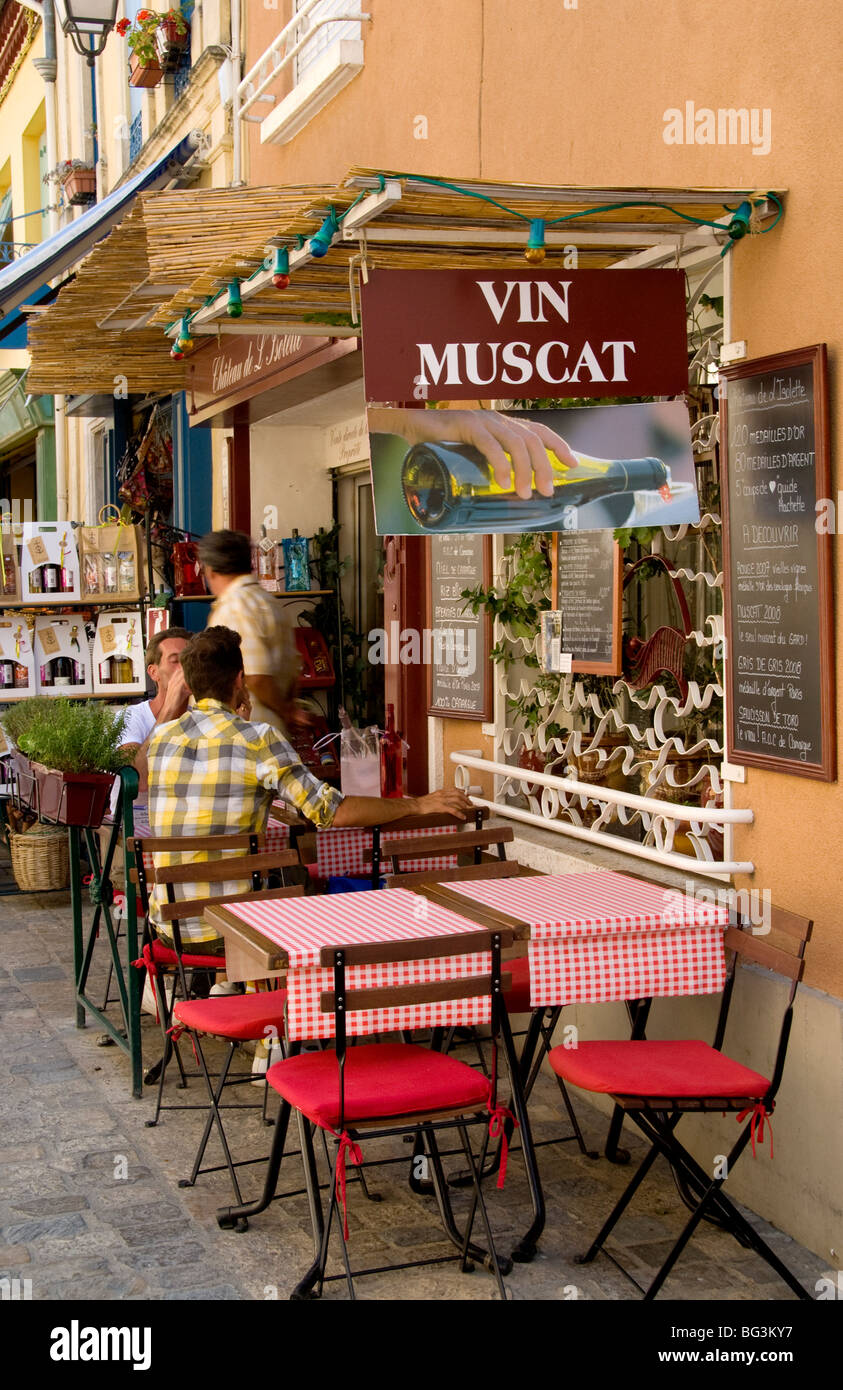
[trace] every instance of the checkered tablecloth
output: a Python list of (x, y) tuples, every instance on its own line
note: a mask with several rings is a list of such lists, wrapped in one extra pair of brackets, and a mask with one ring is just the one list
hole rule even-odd
[(604, 1002), (656, 996), (690, 995), (720, 992), (725, 982), (723, 931), (729, 918), (728, 908), (690, 898), (672, 889), (611, 872), (450, 883), (448, 888), (530, 924), (531, 1005), (535, 1008), (579, 1002)]
[[(372, 870), (371, 856), (373, 841), (372, 831), (358, 828), (319, 830), (316, 836), (317, 871), (320, 878), (339, 876), (371, 876)], [(411, 839), (457, 831), (458, 827), (454, 824), (413, 829), (391, 831), (388, 825), (381, 828), (381, 844), (386, 839)], [(456, 867), (458, 863), (457, 855), (440, 855), (408, 861), (408, 866), (414, 872), (436, 871)], [(384, 861), (384, 871), (391, 871), (391, 861)]]
[[(371, 894), (348, 893), (322, 897), (284, 899), (233, 904), (227, 909), (282, 949), (288, 957), (288, 1030), (291, 1040), (326, 1038), (334, 1035), (334, 1017), (320, 1011), (320, 992), (333, 989), (333, 970), (321, 968), (318, 955), (323, 947), (366, 942), (391, 942), (472, 932), (478, 926), (453, 912), (400, 888)], [(346, 1020), (348, 1034), (362, 1036), (404, 1029), (477, 1025), (490, 1022), (490, 996), (479, 998), (436, 1002), (395, 1008), (348, 1012)], [(416, 983), (480, 975), (490, 970), (489, 952), (443, 959), (435, 958), (390, 965), (353, 966), (346, 971), (346, 989)]]

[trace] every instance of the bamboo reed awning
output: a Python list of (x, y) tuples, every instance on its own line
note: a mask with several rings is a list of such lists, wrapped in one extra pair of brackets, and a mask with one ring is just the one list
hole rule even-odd
[[(475, 180), (437, 180), (354, 167), (339, 186), (302, 185), (273, 188), (178, 190), (142, 195), (123, 223), (95, 248), (53, 306), (30, 327), (30, 389), (41, 392), (111, 391), (118, 375), (127, 377), (129, 392), (182, 388), (185, 363), (169, 357), (170, 341), (185, 318), (190, 321), (190, 338), (233, 332), (323, 332), (352, 335), (359, 330), (353, 285), (358, 266), (407, 268), (522, 267), (531, 221), (544, 220), (547, 262), (587, 268), (714, 263), (729, 240), (728, 224), (739, 204), (752, 204), (751, 232), (762, 230), (778, 210), (775, 196), (732, 189), (603, 189), (502, 184)], [(313, 258), (308, 245), (325, 221), (335, 214), (341, 227), (323, 258)], [(271, 284), (274, 247), (287, 248), (291, 266), (290, 286), (280, 291)], [(239, 281), (244, 313), (233, 322), (225, 311), (230, 282)]]

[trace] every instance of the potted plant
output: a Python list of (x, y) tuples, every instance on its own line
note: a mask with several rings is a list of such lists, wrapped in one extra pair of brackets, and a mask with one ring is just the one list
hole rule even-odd
[(117, 32), (127, 39), (130, 51), (130, 84), (136, 87), (155, 87), (161, 80), (164, 70), (175, 66), (188, 38), (188, 25), (180, 9), (172, 8), (164, 12), (145, 9), (138, 10), (134, 20), (121, 19), (115, 27)]
[(129, 759), (119, 746), (126, 717), (126, 711), (115, 711), (96, 701), (79, 701), (62, 698), (37, 697), (33, 700), (23, 701), (4, 715), (5, 730), (15, 745), (12, 757), (18, 783), (20, 799), (44, 819), (58, 824), (95, 827), (101, 824), (108, 802), (115, 774)]
[(60, 162), (55, 168), (44, 175), (43, 182), (47, 184), (57, 182), (61, 184), (66, 202), (72, 206), (87, 205), (96, 201), (96, 173), (94, 168), (84, 160), (76, 159), (67, 159)]

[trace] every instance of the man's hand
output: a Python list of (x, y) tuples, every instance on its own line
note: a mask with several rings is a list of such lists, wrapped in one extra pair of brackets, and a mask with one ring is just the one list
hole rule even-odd
[(460, 790), (453, 788), (451, 789), (441, 789), (413, 799), (416, 804), (414, 814), (422, 815), (441, 814), (451, 815), (466, 819), (474, 814), (474, 807), (468, 796)]
[(161, 725), (177, 719), (187, 710), (191, 693), (185, 681), (183, 669), (179, 667), (172, 675), (167, 685), (164, 701), (158, 715), (157, 724)]
[(548, 427), (538, 421), (507, 416), (495, 411), (471, 410), (417, 410), (369, 409), (369, 429), (399, 433), (411, 444), (433, 442), (470, 444), (475, 447), (487, 458), (493, 469), (496, 481), (502, 488), (508, 489), (514, 485), (517, 496), (527, 499), (533, 495), (533, 476), (537, 491), (545, 496), (552, 496), (554, 491), (553, 471), (548, 456), (548, 450), (566, 467), (576, 467), (576, 458), (563, 438)]
[(252, 708), (249, 693), (245, 685), (241, 692), (240, 698), (234, 710), (235, 714), (244, 721), (250, 721)]

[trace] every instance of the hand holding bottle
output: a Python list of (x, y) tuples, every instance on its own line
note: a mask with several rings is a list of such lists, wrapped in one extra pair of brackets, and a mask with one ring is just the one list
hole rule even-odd
[(468, 444), (479, 450), (491, 464), (497, 484), (506, 490), (513, 486), (518, 497), (529, 499), (533, 494), (533, 476), (537, 492), (551, 498), (554, 493), (554, 479), (548, 451), (565, 467), (575, 467), (577, 461), (566, 441), (547, 426), (534, 420), (511, 417), (489, 410), (418, 410), (370, 409), (368, 415), (369, 428), (373, 431), (399, 432), (411, 444), (437, 442)]

